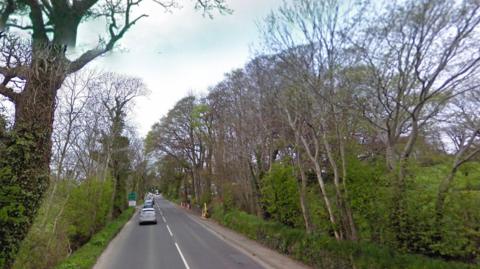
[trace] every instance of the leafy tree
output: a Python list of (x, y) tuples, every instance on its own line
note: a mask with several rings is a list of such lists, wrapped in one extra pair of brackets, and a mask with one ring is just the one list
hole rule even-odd
[(294, 168), (289, 165), (285, 165), (281, 163), (277, 163), (272, 166), (271, 171), (265, 175), (262, 181), (262, 187), (261, 187), (263, 202), (268, 213), (275, 221), (294, 227), (300, 226), (301, 220), (300, 212), (299, 195), (297, 187), (297, 180), (294, 173)]
[[(144, 0), (109, 1), (99, 0), (52, 1), (47, 0), (8, 0), (0, 2), (0, 31), (23, 30), (31, 37), (27, 41), (2, 32), (0, 43), (1, 56), (0, 61), (0, 72), (2, 79), (0, 86), (0, 94), (8, 98), (15, 106), (15, 116), (13, 129), (0, 162), (0, 216), (0, 267), (9, 268), (20, 242), (25, 236), (39, 207), (41, 199), (49, 184), (49, 167), (51, 156), (51, 143), (53, 120), (57, 92), (67, 76), (79, 70), (96, 58), (113, 49), (116, 44), (136, 22), (148, 15), (142, 14), (134, 17), (133, 12)], [(108, 37), (100, 41), (97, 46), (88, 50), (74, 60), (67, 58), (67, 51), (76, 44), (78, 26), (85, 21), (99, 16), (104, 17), (107, 23)], [(210, 15), (213, 10), (229, 12), (223, 0), (198, 0), (195, 7)], [(178, 6), (178, 1), (155, 1), (167, 9)]]

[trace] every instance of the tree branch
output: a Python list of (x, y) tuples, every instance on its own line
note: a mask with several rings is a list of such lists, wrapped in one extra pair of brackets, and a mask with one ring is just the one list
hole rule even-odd
[[(18, 93), (14, 92), (15, 91), (11, 88), (6, 86), (6, 84), (7, 84), (10, 79), (5, 78), (1, 85), (0, 86), (0, 94), (6, 97), (11, 101), (15, 103), (16, 102), (19, 95)], [(7, 83), (5, 83), (6, 81)]]
[(39, 41), (43, 42), (48, 41), (47, 31), (45, 29), (45, 25), (43, 16), (42, 5), (37, 1), (39, 0), (29, 0), (25, 3), (30, 7), (30, 12), (29, 16), (32, 23), (33, 31), (33, 32), (32, 36), (34, 41)]
[(0, 11), (1, 12), (0, 17), (0, 31), (4, 31), (6, 27), (6, 22), (7, 24), (8, 19), (12, 13), (16, 10), (16, 5), (15, 0), (6, 0), (5, 7), (4, 9)]
[(117, 28), (117, 23), (115, 17), (115, 12), (114, 7), (111, 7), (110, 14), (109, 14), (111, 21), (109, 26), (110, 40), (102, 48), (101, 46), (87, 51), (74, 61), (72, 62), (68, 71), (69, 74), (77, 71), (96, 58), (100, 56), (113, 49), (113, 48), (117, 41), (121, 39), (128, 30), (139, 20), (149, 15), (143, 14), (130, 21), (130, 17), (131, 7), (139, 4), (142, 0), (135, 1), (135, 2), (128, 0), (126, 9), (125, 14), (125, 20), (124, 25), (121, 30), (117, 33), (113, 30)]

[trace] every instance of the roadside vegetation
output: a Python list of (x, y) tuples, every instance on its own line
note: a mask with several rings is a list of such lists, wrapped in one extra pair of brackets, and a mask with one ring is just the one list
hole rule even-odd
[(304, 229), (293, 228), (272, 220), (268, 221), (256, 216), (250, 215), (242, 211), (234, 210), (226, 212), (218, 206), (214, 211), (212, 217), (220, 223), (283, 254), (287, 255), (315, 268), (330, 269), (349, 269), (353, 268), (372, 269), (390, 268), (395, 269), (461, 269), (478, 268), (478, 266), (455, 262), (448, 262), (419, 255), (401, 253), (389, 247), (367, 242), (337, 241), (329, 237), (319, 234), (308, 234)]
[(146, 92), (140, 79), (109, 73), (87, 71), (74, 74), (67, 79), (58, 100), (53, 135), (53, 153), (51, 167), (50, 186), (46, 193), (36, 218), (25, 239), (21, 244), (12, 269), (40, 269), (55, 268), (57, 264), (67, 258), (67, 262), (60, 268), (90, 268), (106, 246), (132, 214), (132, 209), (127, 209), (127, 192), (134, 191), (143, 195), (150, 180), (146, 172), (142, 142), (128, 125), (127, 113), (134, 104), (134, 98)]
[(480, 266), (480, 89), (478, 42), (480, 38), (480, 6), (475, 1), (404, 1), (387, 4), (364, 5), (355, 1), (321, 1), (304, 0), (287, 3), (267, 17), (260, 28), (263, 39), (254, 58), (242, 68), (230, 72), (204, 96), (185, 96), (151, 130), (146, 139), (147, 149), (156, 162), (160, 188), (167, 196), (198, 206), (208, 203), (219, 221), (271, 247), (320, 268), (464, 268)]
[(89, 269), (93, 267), (102, 253), (106, 248), (111, 240), (119, 233), (122, 228), (131, 218), (136, 209), (133, 208), (129, 208), (122, 213), (119, 217), (109, 223), (100, 231), (92, 237), (90, 241), (79, 249), (72, 255), (62, 262), (54, 268), (61, 269)]

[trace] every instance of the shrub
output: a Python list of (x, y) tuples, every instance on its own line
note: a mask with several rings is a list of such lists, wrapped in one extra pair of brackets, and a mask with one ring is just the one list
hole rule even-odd
[(394, 269), (449, 269), (476, 268), (472, 265), (449, 262), (429, 258), (424, 256), (401, 253), (394, 250), (388, 247), (382, 247), (371, 243), (361, 242), (336, 241), (331, 238), (318, 234), (308, 234), (304, 231), (300, 229), (290, 228), (279, 223), (263, 220), (255, 216), (239, 211), (224, 212), (216, 206), (212, 216), (222, 224), (247, 236), (267, 246), (280, 252), (312, 266), (316, 268), (329, 269), (327, 268), (342, 269), (360, 268), (371, 269), (391, 268)]
[(33, 225), (26, 238), (22, 243), (14, 264), (13, 269), (41, 269), (52, 268), (71, 253), (87, 242), (97, 232), (104, 227), (107, 222), (109, 211), (112, 207), (112, 195), (113, 185), (111, 180), (103, 181), (91, 178), (79, 183), (73, 180), (61, 180), (52, 185), (47, 193)]
[(92, 268), (101, 254), (108, 245), (111, 240), (118, 234), (124, 225), (131, 217), (134, 211), (134, 208), (127, 208), (120, 216), (110, 223), (103, 229), (98, 233), (93, 236), (91, 240), (79, 249), (55, 268), (59, 269), (88, 269)]
[(303, 225), (303, 221), (300, 212), (301, 212), (299, 200), (299, 195), (297, 185), (297, 181), (295, 176), (293, 167), (291, 165), (287, 165), (280, 163), (275, 163), (272, 167), (270, 171), (266, 174), (261, 183), (262, 201), (268, 214), (270, 215), (272, 219), (283, 224), (294, 227), (298, 227)]

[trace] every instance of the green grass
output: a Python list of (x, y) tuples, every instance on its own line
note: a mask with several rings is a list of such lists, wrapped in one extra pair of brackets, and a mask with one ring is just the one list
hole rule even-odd
[(316, 234), (307, 235), (303, 230), (290, 228), (278, 223), (266, 221), (252, 215), (239, 211), (223, 212), (220, 207), (213, 211), (213, 218), (222, 224), (247, 236), (279, 252), (290, 256), (316, 268), (329, 269), (327, 268), (344, 269), (359, 268), (372, 269), (388, 268), (397, 269), (464, 269), (479, 268), (480, 266), (451, 262), (447, 262), (442, 260), (429, 258), (424, 256), (402, 253), (390, 248), (369, 243), (362, 242), (358, 243), (354, 242), (338, 242), (328, 237)]
[(124, 212), (119, 217), (108, 224), (101, 231), (94, 235), (90, 241), (80, 248), (69, 257), (59, 264), (55, 269), (88, 269), (92, 268), (95, 264), (98, 258), (102, 253), (108, 245), (111, 240), (117, 235), (125, 224), (130, 219), (134, 212), (134, 208), (129, 208)]

